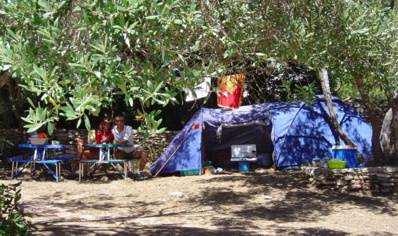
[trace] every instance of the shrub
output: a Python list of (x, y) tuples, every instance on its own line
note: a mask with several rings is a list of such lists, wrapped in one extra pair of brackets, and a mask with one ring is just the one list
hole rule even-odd
[(28, 232), (29, 225), (25, 218), (30, 215), (24, 214), (20, 208), (18, 203), (21, 198), (21, 191), (20, 186), (22, 182), (19, 182), (15, 184), (6, 185), (2, 184), (0, 187), (0, 235), (29, 235)]

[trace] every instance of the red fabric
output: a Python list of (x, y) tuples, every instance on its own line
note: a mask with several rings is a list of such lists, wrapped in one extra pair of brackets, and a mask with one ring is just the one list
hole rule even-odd
[(198, 122), (194, 124), (194, 130), (201, 128), (200, 127), (200, 126), (199, 122)]
[(226, 76), (222, 77), (218, 80), (218, 84), (220, 88), (220, 92), (218, 94), (218, 106), (230, 109), (231, 108), (239, 108), (243, 98), (244, 73), (239, 74)]
[(102, 131), (99, 131), (99, 133), (100, 139), (98, 140), (101, 140), (107, 137), (111, 137), (111, 140), (107, 143), (112, 143), (114, 139), (114, 136), (112, 132), (110, 131), (106, 132), (108, 133), (103, 134)]

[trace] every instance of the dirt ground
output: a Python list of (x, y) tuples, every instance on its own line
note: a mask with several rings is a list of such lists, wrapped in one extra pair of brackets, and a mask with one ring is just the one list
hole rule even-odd
[(0, 182), (7, 184), (22, 180), (22, 192), (21, 207), (33, 216), (28, 220), (37, 228), (32, 231), (32, 235), (198, 235), (398, 235), (398, 196), (372, 196), (360, 194), (341, 194), (326, 190), (320, 190), (308, 184), (299, 170), (282, 172), (269, 169), (253, 169), (248, 173), (240, 173), (236, 170), (230, 170), (217, 175), (152, 177), (145, 181), (123, 180), (117, 172), (102, 167), (94, 176), (79, 183), (77, 175), (73, 175), (63, 172), (63, 180), (57, 183), (46, 173), (37, 173), (33, 176), (24, 174), (16, 180), (6, 179)]

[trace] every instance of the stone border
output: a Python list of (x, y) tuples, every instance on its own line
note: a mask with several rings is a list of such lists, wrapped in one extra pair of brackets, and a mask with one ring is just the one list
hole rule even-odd
[(322, 188), (326, 188), (344, 193), (351, 192), (376, 193), (391, 194), (398, 195), (398, 167), (385, 166), (383, 167), (366, 167), (356, 168), (332, 169), (317, 167), (304, 166), (301, 167), (302, 171), (311, 183), (316, 186)]

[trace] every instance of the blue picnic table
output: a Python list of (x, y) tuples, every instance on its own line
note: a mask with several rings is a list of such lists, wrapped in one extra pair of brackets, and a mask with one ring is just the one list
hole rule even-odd
[[(111, 164), (112, 167), (119, 172), (124, 179), (126, 179), (127, 175), (127, 160), (125, 159), (116, 159), (112, 158), (111, 149), (119, 147), (128, 147), (131, 145), (125, 144), (119, 144), (121, 143), (111, 144), (104, 143), (100, 144), (86, 144), (82, 145), (83, 147), (90, 148), (96, 148), (100, 149), (98, 159), (84, 159), (79, 161), (79, 182), (81, 182), (82, 177), (86, 177), (88, 173), (92, 170), (94, 170), (90, 173), (94, 173), (102, 164)], [(120, 163), (118, 164), (124, 164), (124, 173), (123, 173), (114, 165), (116, 164)], [(83, 164), (87, 164), (91, 166), (87, 169), (87, 173), (83, 173)]]
[[(18, 148), (26, 148), (33, 149), (33, 155), (26, 159), (18, 159), (12, 160), (12, 168), (11, 177), (14, 178), (18, 176), (27, 166), (30, 166), (31, 168), (31, 173), (34, 173), (39, 167), (43, 166), (50, 172), (57, 182), (60, 178), (60, 171), (61, 165), (60, 167), (62, 161), (59, 159), (49, 159), (48, 156), (47, 150), (64, 149), (71, 145), (60, 144), (58, 145), (46, 144), (18, 144)], [(55, 165), (55, 174), (48, 165), (53, 164)], [(18, 171), (18, 163), (23, 165), (21, 170)], [(34, 170), (32, 170), (32, 167), (34, 167)]]

